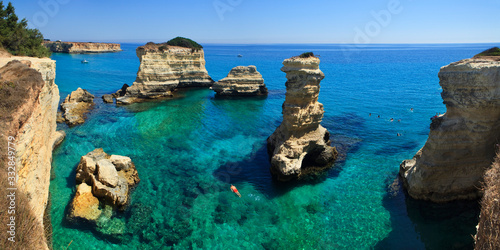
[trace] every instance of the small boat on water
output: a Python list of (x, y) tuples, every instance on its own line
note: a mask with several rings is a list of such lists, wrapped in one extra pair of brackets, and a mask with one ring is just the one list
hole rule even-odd
[(240, 54), (239, 53), (237, 57), (244, 57)]
[(82, 63), (88, 63), (90, 62), (85, 59), (80, 62)]

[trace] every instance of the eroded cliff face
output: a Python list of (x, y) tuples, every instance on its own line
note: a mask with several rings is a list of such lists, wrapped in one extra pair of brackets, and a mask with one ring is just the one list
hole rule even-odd
[(116, 52), (121, 51), (121, 45), (116, 43), (103, 43), (81, 42), (58, 42), (46, 41), (42, 43), (53, 52), (58, 53), (97, 53)]
[(214, 83), (211, 88), (215, 91), (217, 96), (247, 96), (264, 95), (268, 93), (268, 91), (264, 83), (264, 80), (262, 76), (257, 70), (255, 66), (251, 65), (252, 66), (238, 66), (232, 69), (229, 73), (227, 77)]
[(337, 157), (337, 152), (335, 148), (330, 146), (329, 132), (325, 128), (320, 125), (324, 112), (322, 104), (318, 102), (318, 98), (320, 87), (320, 82), (325, 76), (319, 68), (320, 59), (313, 57), (303, 58), (295, 57), (284, 60), (282, 71), (286, 73), (287, 80), (286, 85), (286, 98), (283, 104), (283, 121), (273, 134), (267, 139), (268, 147), (268, 152), (271, 158), (271, 173), (278, 178), (278, 180), (285, 181), (296, 178), (331, 166)]
[(192, 87), (210, 87), (213, 83), (205, 67), (204, 53), (202, 49), (198, 50), (175, 46), (171, 46), (164, 44), (147, 44), (137, 48), (136, 53), (140, 60), (140, 66), (138, 71), (136, 80), (131, 87), (126, 88), (125, 92), (117, 98), (117, 103), (125, 104), (143, 101), (149, 99), (154, 99), (172, 96), (172, 92), (177, 88)]
[[(2, 143), (9, 136), (15, 137), (16, 161), (16, 170), (18, 175), (17, 192), (21, 192), (23, 196), (27, 197), (31, 211), (43, 231), (43, 218), (49, 195), (50, 173), (53, 147), (56, 142), (61, 140), (61, 134), (56, 132), (56, 115), (59, 98), (59, 91), (55, 81), (55, 61), (48, 58), (14, 57), (0, 58), (0, 73), (3, 84), (2, 88), (5, 95), (2, 99)], [(39, 248), (47, 248), (46, 242)]]
[(495, 154), (495, 145), (499, 140), (500, 132), (500, 62), (486, 58), (474, 58), (464, 60), (442, 67), (438, 75), (443, 90), (442, 97), (447, 109), (445, 114), (432, 119), (431, 128), (427, 142), (421, 150), (412, 159), (403, 161), (400, 167), (400, 174), (409, 193), (413, 198), (429, 200), (436, 202), (444, 202), (461, 199), (476, 199), (480, 197), (481, 193), (479, 189), (486, 169), (490, 166)]

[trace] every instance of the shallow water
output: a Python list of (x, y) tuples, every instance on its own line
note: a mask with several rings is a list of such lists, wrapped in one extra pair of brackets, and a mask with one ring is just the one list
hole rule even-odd
[[(270, 92), (268, 98), (215, 99), (213, 91), (206, 89), (181, 90), (176, 99), (123, 106), (104, 104), (100, 98), (102, 94), (114, 92), (125, 83), (130, 84), (134, 81), (139, 63), (134, 51), (138, 44), (122, 44), (123, 52), (107, 54), (83, 55), (52, 54), (57, 63), (57, 79), (62, 99), (79, 86), (96, 95), (96, 107), (89, 115), (85, 124), (71, 128), (59, 124), (67, 133), (66, 141), (54, 152), (53, 172), (55, 177), (51, 182), (54, 249), (64, 249), (71, 241), (71, 249), (158, 249), (165, 245), (177, 248), (230, 249), (414, 249), (471, 248), (479, 208), (473, 203), (458, 203), (442, 206), (415, 201), (406, 197), (398, 186), (392, 187), (402, 160), (411, 158), (426, 142), (431, 116), (444, 112), (437, 75), (440, 67), (475, 54), (493, 45), (489, 44), (444, 45), (372, 45), (354, 50), (338, 45), (205, 45), (205, 52), (208, 72), (215, 81), (224, 78), (231, 68), (240, 65), (256, 65)], [(331, 132), (333, 141), (343, 156), (332, 169), (322, 176), (296, 184), (280, 184), (271, 179), (265, 140), (281, 122), (281, 106), (284, 100), (286, 77), (280, 70), (283, 59), (311, 50), (322, 57), (320, 67), (327, 77), (321, 82), (320, 102), (324, 104), (325, 114), (322, 124)], [(127, 155), (135, 161), (141, 181), (133, 193), (128, 211), (117, 215), (117, 225), (124, 224), (124, 240), (119, 242), (86, 227), (70, 225), (64, 220), (65, 210), (74, 193), (75, 168), (81, 156), (100, 146), (109, 154)], [(229, 183), (236, 185), (243, 197), (239, 198), (229, 191)], [(85, 58), (90, 64), (79, 63)]]

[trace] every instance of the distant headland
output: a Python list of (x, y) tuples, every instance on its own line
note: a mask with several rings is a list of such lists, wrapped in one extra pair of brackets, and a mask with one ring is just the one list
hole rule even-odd
[(63, 42), (59, 40), (57, 41), (44, 41), (43, 44), (46, 47), (52, 52), (57, 53), (70, 53), (74, 54), (93, 53), (98, 53), (117, 52), (121, 51), (121, 45), (117, 43), (105, 43), (83, 42)]

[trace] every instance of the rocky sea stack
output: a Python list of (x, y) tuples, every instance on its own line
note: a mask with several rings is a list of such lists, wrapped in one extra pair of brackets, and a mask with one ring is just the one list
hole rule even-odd
[(412, 159), (401, 162), (400, 174), (409, 193), (412, 198), (441, 202), (463, 199), (478, 199), (481, 195), (480, 187), (486, 170), (491, 164), (495, 155), (495, 146), (500, 138), (500, 61), (486, 57), (478, 56), (474, 58), (455, 62), (441, 68), (439, 74), (440, 84), (443, 90), (441, 94), (447, 109), (447, 113), (432, 118), (428, 140), (421, 150)]
[(200, 45), (193, 41), (185, 38), (175, 38), (166, 43), (155, 44), (151, 42), (137, 48), (136, 53), (140, 60), (140, 66), (138, 71), (136, 80), (132, 86), (126, 88), (124, 92), (120, 96), (116, 97), (117, 103), (126, 104), (143, 101), (149, 99), (155, 99), (173, 96), (174, 89), (189, 87), (210, 87), (214, 82), (208, 73), (205, 67), (204, 51)]
[(84, 123), (86, 118), (85, 116), (88, 111), (92, 108), (94, 104), (93, 100), (94, 96), (84, 89), (79, 88), (74, 91), (66, 97), (64, 101), (61, 106), (63, 113), (59, 115), (58, 122), (65, 122), (69, 125), (72, 126)]
[(283, 121), (273, 134), (267, 139), (268, 152), (271, 159), (271, 172), (279, 181), (287, 181), (296, 178), (300, 178), (305, 175), (331, 167), (337, 156), (337, 152), (336, 148), (330, 146), (329, 132), (325, 128), (320, 125), (324, 114), (323, 105), (318, 102), (318, 98), (320, 89), (320, 81), (324, 78), (324, 74), (319, 68), (320, 61), (316, 56), (303, 54), (302, 56), (285, 59), (281, 70), (286, 73), (287, 80), (286, 85), (286, 97), (283, 107)]
[(261, 74), (257, 70), (256, 66), (250, 65), (252, 66), (238, 66), (232, 69), (229, 73), (227, 77), (217, 82), (215, 82), (211, 88), (215, 91), (217, 96), (249, 96), (266, 95), (268, 92)]

